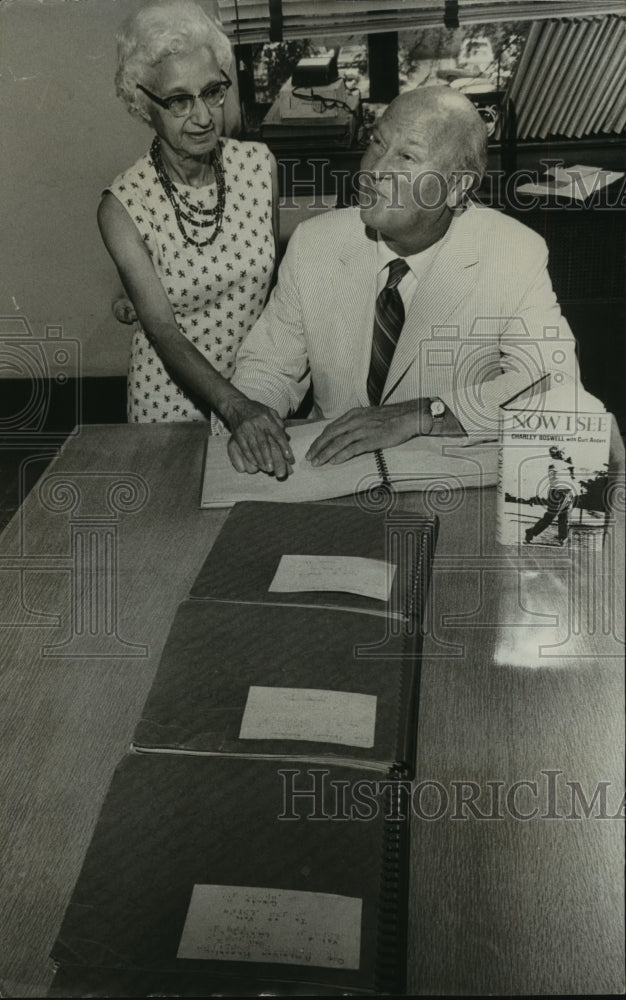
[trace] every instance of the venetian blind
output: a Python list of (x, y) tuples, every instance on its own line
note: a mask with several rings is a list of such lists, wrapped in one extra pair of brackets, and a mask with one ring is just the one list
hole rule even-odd
[(599, 134), (621, 134), (626, 127), (626, 22), (616, 15), (557, 21), (549, 20), (533, 24), (508, 91), (516, 107), (518, 139), (544, 140), (550, 136), (577, 138)]
[[(386, 32), (443, 25), (445, 0), (388, 0), (376, 3), (371, 0), (218, 0), (219, 12), (225, 31), (234, 43), (265, 42), (271, 40), (345, 34)], [(587, 0), (459, 0), (459, 25), (504, 20), (540, 19), (591, 14), (620, 13), (624, 12), (624, 0), (591, 1)]]

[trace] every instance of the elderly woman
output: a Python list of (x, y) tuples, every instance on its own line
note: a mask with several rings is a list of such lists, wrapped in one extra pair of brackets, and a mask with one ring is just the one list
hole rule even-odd
[(197, 4), (188, 0), (157, 0), (144, 6), (122, 28), (118, 36), (117, 92), (132, 114), (156, 132), (148, 153), (115, 179), (103, 196), (97, 216), (103, 238), (139, 320), (132, 341), (128, 388), (128, 420), (139, 422), (208, 420), (214, 414), (228, 425), (252, 466), (272, 472), (277, 447), (284, 456), (292, 459), (280, 418), (271, 410), (246, 398), (229, 383), (238, 347), (264, 307), (275, 263), (277, 186), (275, 161), (264, 144), (224, 138), (224, 104), (231, 82), (227, 74), (233, 56), (227, 38)]

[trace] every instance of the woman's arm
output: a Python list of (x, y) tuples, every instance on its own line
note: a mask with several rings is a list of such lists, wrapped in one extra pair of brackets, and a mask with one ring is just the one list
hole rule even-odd
[(164, 364), (176, 382), (220, 415), (236, 438), (250, 471), (263, 470), (283, 475), (285, 462), (293, 460), (282, 421), (274, 411), (249, 399), (222, 377), (210, 363), (179, 330), (171, 305), (152, 263), (147, 247), (126, 211), (111, 192), (104, 194), (98, 210), (98, 222), (104, 243), (116, 265), (125, 290), (132, 303), (144, 331), (156, 348)]

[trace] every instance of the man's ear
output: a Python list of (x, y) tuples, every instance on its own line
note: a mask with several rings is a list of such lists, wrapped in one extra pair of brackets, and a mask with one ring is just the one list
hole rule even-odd
[(478, 183), (478, 178), (474, 171), (464, 170), (466, 171), (454, 171), (450, 176), (448, 180), (448, 191), (446, 201), (448, 208), (453, 210), (462, 206), (466, 201), (471, 191)]

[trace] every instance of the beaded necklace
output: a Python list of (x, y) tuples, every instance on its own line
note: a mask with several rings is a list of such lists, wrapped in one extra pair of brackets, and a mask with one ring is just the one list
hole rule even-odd
[[(206, 208), (192, 202), (189, 194), (177, 188), (165, 169), (161, 153), (159, 138), (155, 136), (150, 149), (150, 155), (157, 176), (173, 208), (178, 227), (186, 243), (201, 248), (212, 244), (222, 229), (226, 190), (224, 171), (219, 143), (211, 153), (210, 162), (216, 181), (216, 204), (214, 208)], [(213, 225), (213, 233), (204, 240), (197, 240), (197, 229), (204, 229)], [(184, 223), (188, 223), (191, 228), (193, 235), (187, 231)]]

